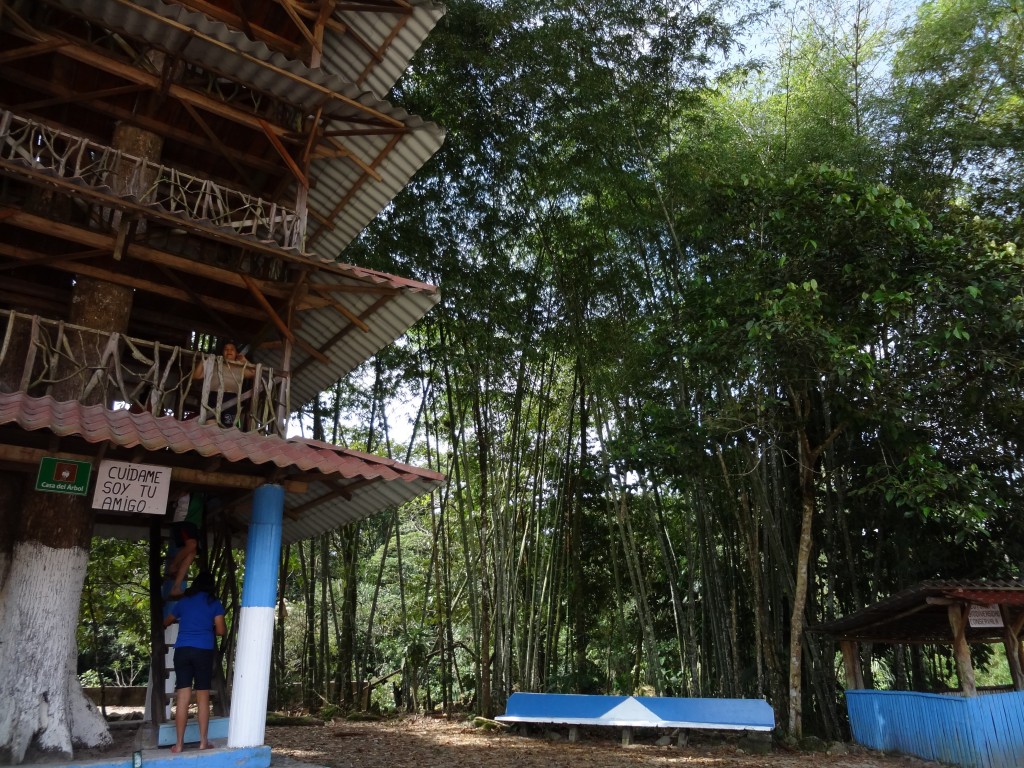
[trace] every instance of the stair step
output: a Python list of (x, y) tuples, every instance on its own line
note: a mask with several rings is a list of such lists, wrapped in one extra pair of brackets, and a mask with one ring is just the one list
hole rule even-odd
[[(209, 740), (226, 739), (228, 734), (229, 717), (211, 717), (209, 722), (208, 735)], [(170, 746), (176, 744), (176, 731), (174, 722), (166, 722), (159, 725), (158, 746)], [(183, 742), (187, 744), (199, 742), (199, 729), (198, 722), (193, 719), (189, 719), (186, 724)]]

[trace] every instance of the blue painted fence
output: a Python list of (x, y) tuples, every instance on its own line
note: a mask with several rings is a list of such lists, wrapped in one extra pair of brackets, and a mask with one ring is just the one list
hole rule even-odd
[(864, 690), (847, 690), (846, 695), (853, 738), (857, 743), (877, 750), (902, 753), (970, 768), (1021, 768), (1024, 764), (1024, 692), (1013, 692), (972, 697), (964, 697), (911, 692)]

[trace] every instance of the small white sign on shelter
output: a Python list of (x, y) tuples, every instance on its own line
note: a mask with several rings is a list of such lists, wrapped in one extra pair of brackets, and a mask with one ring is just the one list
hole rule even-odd
[(975, 605), (970, 606), (969, 617), (969, 625), (972, 627), (989, 627), (998, 628), (1004, 626), (1000, 610), (998, 605)]
[(166, 511), (172, 471), (170, 467), (129, 463), (105, 460), (99, 465), (92, 505), (94, 509), (106, 511), (163, 515)]

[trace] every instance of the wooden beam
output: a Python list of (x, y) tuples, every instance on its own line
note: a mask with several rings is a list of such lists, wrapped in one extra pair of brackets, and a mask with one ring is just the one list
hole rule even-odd
[[(325, 218), (327, 222), (332, 222), (338, 215), (351, 201), (369, 177), (364, 172), (343, 197), (338, 201), (330, 212)], [(382, 162), (397, 144), (400, 136), (393, 136), (371, 165), (375, 167)], [(311, 234), (307, 233), (307, 244), (310, 248), (325, 231), (325, 227), (321, 226), (317, 231)], [(333, 222), (328, 225), (333, 230)]]
[[(73, 261), (67, 263), (55, 262), (50, 264), (53, 268), (73, 274), (79, 274), (100, 279), (174, 299), (187, 302), (192, 299), (186, 291), (144, 279), (132, 277), (115, 270), (110, 270)], [(210, 305), (221, 311), (252, 320), (258, 320), (263, 316), (256, 308), (210, 296), (206, 298)], [(19, 258), (24, 250), (0, 242), (0, 254)]]
[[(118, 120), (134, 124), (149, 131), (192, 147), (204, 151), (209, 149), (207, 142), (191, 131), (182, 130), (147, 116), (114, 105), (97, 98), (89, 103), (89, 107), (97, 112)], [(75, 100), (76, 93), (63, 84), (32, 77), (22, 72), (13, 72), (19, 81), (35, 89), (44, 91), (66, 100)], [(259, 157), (227, 148), (232, 157), (261, 172), (274, 176), (280, 174), (286, 177), (279, 164), (266, 161)], [(35, 118), (44, 124), (60, 128), (64, 127), (40, 118)], [(148, 86), (134, 86), (126, 86), (136, 90), (146, 90)], [(6, 73), (1, 68), (0, 73)]]
[(321, 504), (335, 499), (341, 497), (350, 500), (354, 491), (371, 484), (377, 480), (365, 478), (343, 486), (336, 485), (331, 491), (305, 503), (293, 508), (287, 512), (295, 520), (305, 512)]
[(284, 146), (279, 137), (275, 133), (272, 126), (263, 119), (259, 119), (259, 124), (265, 135), (297, 180), (303, 187), (308, 188), (309, 184), (308, 178), (292, 157)]
[(0, 246), (5, 255), (10, 255), (14, 252), (27, 254), (23, 257), (14, 256), (17, 260), (0, 266), (0, 271), (9, 271), (20, 268), (40, 266), (50, 266), (56, 264), (109, 255), (110, 251), (106, 249), (93, 249), (70, 254), (40, 254), (11, 246)]
[(281, 6), (292, 21), (296, 28), (309, 44), (311, 50), (316, 51), (322, 50), (318, 45), (315, 37), (297, 11), (291, 0), (278, 0), (278, 4)]
[(0, 65), (27, 58), (34, 56), (48, 53), (58, 49), (67, 43), (59, 40), (49, 40), (47, 41), (23, 46), (0, 54)]
[(134, 84), (81, 93), (72, 93), (31, 102), (18, 104), (18, 110), (22, 112), (32, 112), (56, 106), (64, 106), (76, 103), (97, 101), (107, 97), (125, 95), (149, 90), (146, 86)]
[[(164, 464), (159, 466), (170, 466), (172, 482), (240, 489), (253, 489), (266, 483), (268, 479), (260, 475), (255, 475), (225, 472), (209, 472), (202, 470)], [(8, 462), (19, 465), (38, 466), (42, 458), (57, 454), (56, 458), (63, 458), (80, 461), (96, 462), (98, 456), (60, 451), (52, 452), (46, 449), (0, 444), (0, 461)], [(286, 480), (281, 483), (288, 492), (303, 493), (308, 492), (308, 482)], [(103, 441), (102, 446), (110, 445), (109, 441)]]
[[(326, 141), (334, 148), (334, 152), (332, 153), (334, 157), (348, 159), (365, 173), (371, 176), (378, 182), (383, 182), (383, 177), (375, 168), (361, 159), (353, 152), (335, 139), (331, 138)], [(318, 158), (325, 156), (318, 154)]]
[(250, 189), (256, 189), (257, 185), (251, 181), (251, 177), (232, 156), (232, 154), (194, 106), (186, 103), (182, 105), (210, 142), (235, 171), (240, 182)]
[[(348, 325), (337, 332), (323, 344), (322, 349), (326, 350), (332, 347), (346, 335), (352, 331), (353, 325)], [(360, 315), (363, 318), (368, 318), (392, 299), (389, 297), (382, 297), (375, 302)], [(292, 375), (296, 375), (310, 365), (312, 358), (308, 358), (293, 369), (291, 369)]]
[(250, 286), (250, 290), (272, 321), (278, 328), (287, 340), (299, 346), (316, 359), (323, 364), (330, 364), (330, 358), (317, 349), (311, 344), (300, 337), (296, 336), (287, 326), (263, 295), (247, 276), (242, 276)]
[(296, 338), (293, 333), (284, 322), (253, 280), (248, 276), (243, 274), (241, 276), (247, 287), (250, 292), (267, 315), (283, 336), (294, 343)]
[(970, 605), (965, 603), (959, 603), (948, 606), (948, 616), (952, 632), (953, 651), (962, 693), (969, 698), (977, 695), (977, 690), (969, 645), (966, 639), (966, 632)]
[(1004, 628), (1003, 643), (1014, 690), (1019, 691), (1024, 690), (1024, 665), (1022, 665), (1021, 641), (1017, 633), (1014, 629), (1015, 621), (1010, 606), (1000, 605), (1000, 612), (1003, 622)]
[(864, 684), (860, 657), (859, 652), (859, 644), (853, 640), (844, 639), (840, 641), (840, 645), (844, 666), (846, 685), (847, 690), (860, 690), (864, 688)]
[(233, 336), (232, 325), (219, 313), (207, 304), (204, 298), (193, 289), (189, 282), (184, 280), (171, 270), (161, 264), (156, 266), (168, 280), (193, 298), (193, 303), (223, 332)]
[(328, 298), (329, 305), (365, 333), (370, 331), (368, 324), (347, 308), (333, 299)]
[[(210, 280), (241, 289), (248, 289), (239, 272), (207, 264), (139, 244), (130, 244), (127, 253), (132, 259), (166, 267), (194, 275), (200, 279)], [(83, 245), (97, 245), (101, 247), (79, 254), (68, 254), (60, 257), (17, 248), (17, 257), (31, 264), (37, 258), (46, 262), (65, 261), (111, 253), (114, 238), (94, 230), (77, 229), (74, 234), (62, 229), (59, 236)], [(53, 223), (50, 219), (13, 208), (0, 209), (0, 221), (9, 220), (16, 225), (28, 230), (43, 233), (50, 233)], [(293, 292), (293, 284), (285, 282), (278, 283), (254, 278), (250, 278), (264, 294), (286, 299)], [(323, 308), (327, 301), (317, 296), (308, 299), (303, 308)], [(303, 265), (307, 268), (317, 268), (306, 261)]]

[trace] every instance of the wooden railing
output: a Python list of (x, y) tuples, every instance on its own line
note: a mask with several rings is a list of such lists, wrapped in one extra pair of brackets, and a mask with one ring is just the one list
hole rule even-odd
[(51, 395), (60, 399), (104, 404), (108, 407), (222, 424), (265, 434), (284, 435), (290, 407), (288, 377), (258, 363), (232, 364), (213, 354), (137, 339), (121, 334), (104, 332), (36, 316), (0, 309), (0, 385), (8, 391), (21, 391), (34, 396)]
[[(239, 235), (277, 244), (284, 248), (301, 248), (304, 240), (304, 220), (293, 210), (266, 200), (115, 149), (4, 110), (0, 110), (0, 159), (60, 177), (74, 179), (83, 184), (115, 194), (117, 188), (134, 190), (134, 196), (181, 218), (229, 229)], [(116, 225), (120, 213), (112, 208), (99, 211), (108, 226)]]

